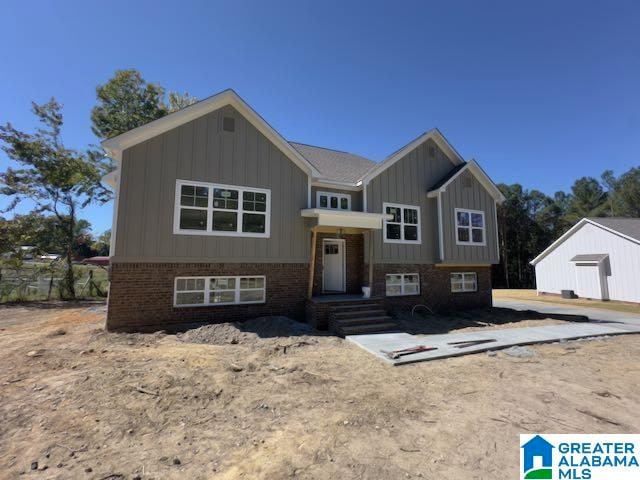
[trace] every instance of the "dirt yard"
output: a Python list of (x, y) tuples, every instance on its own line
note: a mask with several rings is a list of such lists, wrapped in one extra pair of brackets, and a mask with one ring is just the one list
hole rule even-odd
[[(515, 358), (502, 351), (493, 356), (481, 354), (397, 367), (388, 366), (346, 341), (302, 329), (287, 337), (279, 336), (282, 325), (262, 331), (256, 323), (240, 330), (229, 325), (176, 336), (159, 334), (110, 334), (103, 332), (104, 307), (92, 305), (58, 306), (53, 308), (0, 306), (0, 478), (53, 479), (242, 479), (371, 479), (430, 478), (455, 479), (514, 479), (518, 474), (519, 433), (538, 432), (638, 433), (640, 426), (637, 410), (640, 400), (640, 343), (635, 335), (532, 347), (533, 357)], [(524, 324), (546, 320), (518, 318)]]
[(577, 306), (612, 310), (629, 313), (640, 314), (640, 304), (627, 302), (615, 301), (604, 301), (585, 299), (580, 298), (576, 299), (564, 299), (557, 295), (544, 294), (538, 295), (536, 290), (532, 289), (493, 289), (493, 298), (500, 299), (500, 298), (518, 300), (536, 301), (550, 303), (555, 303), (570, 306)]

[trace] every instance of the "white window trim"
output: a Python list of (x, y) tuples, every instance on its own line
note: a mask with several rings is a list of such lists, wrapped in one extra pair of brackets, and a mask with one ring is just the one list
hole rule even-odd
[[(455, 236), (457, 245), (474, 246), (486, 246), (486, 216), (484, 211), (460, 208), (456, 208), (454, 211), (455, 227)], [(471, 227), (471, 214), (480, 214), (482, 217), (483, 225), (482, 229), (483, 235), (483, 242), (472, 242), (472, 228), (479, 229), (478, 227)], [(469, 213), (469, 226), (458, 226), (458, 212), (462, 212)], [(470, 240), (466, 242), (459, 240), (458, 235), (458, 228), (467, 228), (469, 231), (469, 236)]]
[[(477, 272), (452, 272), (450, 276), (450, 285), (452, 293), (461, 293), (478, 292), (478, 287)], [(462, 279), (461, 290), (453, 290), (453, 275), (462, 275)], [(465, 289), (465, 281), (466, 283), (465, 276), (474, 276), (475, 289)]]
[[(389, 273), (385, 275), (385, 296), (391, 296), (389, 297), (398, 296), (413, 296), (420, 295), (421, 290), (420, 289), (420, 277), (418, 273)], [(402, 276), (401, 285), (401, 294), (391, 294), (387, 293), (387, 286), (386, 279), (390, 276)], [(418, 284), (417, 282), (418, 289), (416, 293), (405, 293), (405, 277), (410, 275), (415, 275), (418, 279)]]
[[(180, 235), (193, 235), (216, 236), (266, 238), (270, 238), (271, 198), (271, 190), (252, 187), (212, 183), (177, 179), (176, 183), (174, 203), (174, 214), (173, 233)], [(208, 207), (181, 207), (180, 203), (181, 189), (183, 185), (189, 186), (204, 187), (209, 188), (208, 201)], [(180, 209), (185, 208), (207, 210), (207, 225), (206, 230), (202, 230), (180, 229)], [(213, 208), (213, 188), (231, 189), (239, 191), (238, 206), (238, 210), (216, 209)], [(238, 214), (237, 225), (237, 231), (213, 231), (212, 226), (213, 218), (212, 211), (219, 211), (234, 212)], [(246, 191), (266, 194), (266, 212), (243, 211), (242, 203), (242, 194)], [(242, 217), (243, 213), (265, 213), (265, 233), (246, 232), (242, 232)]]
[[(417, 240), (404, 240), (404, 212), (402, 211), (400, 224), (401, 230), (401, 239), (387, 239), (387, 223), (397, 224), (399, 222), (389, 222), (385, 219), (383, 222), (383, 239), (384, 243), (405, 244), (421, 244), (421, 220), (422, 222), (420, 206), (384, 202), (382, 208), (383, 214), (386, 214), (386, 207), (394, 207), (403, 209), (405, 208), (417, 210), (418, 221), (417, 225)], [(414, 224), (405, 224), (409, 226)]]
[[(237, 305), (260, 304), (266, 303), (266, 276), (258, 275), (251, 275), (229, 276), (221, 275), (223, 276), (195, 276), (175, 277), (174, 282), (174, 299), (173, 304), (175, 308), (192, 307), (212, 307), (228, 305)], [(186, 280), (193, 279), (204, 279), (205, 283), (204, 294), (205, 303), (189, 304), (177, 304), (177, 298), (178, 293), (201, 292), (204, 290), (177, 291), (177, 282), (182, 279)], [(230, 278), (235, 279), (235, 302), (210, 303), (209, 300), (211, 291), (210, 288), (210, 279), (227, 279)], [(243, 278), (263, 278), (263, 288), (240, 289), (240, 280)], [(255, 301), (240, 301), (240, 291), (252, 291), (254, 290), (261, 290), (263, 293), (263, 300)]]
[[(316, 191), (316, 208), (324, 208), (332, 210), (345, 211), (351, 211), (351, 195), (349, 194), (340, 193), (323, 191)], [(332, 196), (337, 197), (338, 201), (338, 208), (330, 208), (330, 198), (328, 198)], [(323, 195), (328, 196), (327, 207), (320, 207), (320, 197)], [(347, 199), (348, 206), (347, 210), (340, 208), (339, 209), (340, 201), (343, 197)]]

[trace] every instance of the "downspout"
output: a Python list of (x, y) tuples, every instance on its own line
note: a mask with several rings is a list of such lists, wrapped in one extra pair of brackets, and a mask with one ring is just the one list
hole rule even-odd
[(439, 251), (440, 261), (444, 263), (444, 249), (443, 234), (443, 230), (442, 199), (442, 191), (439, 191), (437, 199), (438, 219), (439, 241)]

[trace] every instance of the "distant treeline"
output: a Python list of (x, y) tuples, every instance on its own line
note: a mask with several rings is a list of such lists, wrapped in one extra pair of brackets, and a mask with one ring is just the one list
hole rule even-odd
[(575, 181), (569, 193), (558, 191), (551, 197), (537, 190), (526, 190), (519, 184), (498, 184), (506, 199), (498, 208), (499, 240), (500, 248), (500, 264), (493, 267), (493, 283), (495, 288), (535, 288), (535, 272), (529, 262), (583, 217), (640, 217), (640, 169), (635, 167), (616, 178), (612, 171), (608, 170), (603, 173), (600, 180), (590, 177), (583, 177)]

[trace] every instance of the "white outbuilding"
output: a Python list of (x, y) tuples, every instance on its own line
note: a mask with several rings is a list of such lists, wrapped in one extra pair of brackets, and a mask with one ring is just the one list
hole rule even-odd
[(561, 294), (563, 290), (572, 291), (580, 298), (607, 300), (615, 300), (640, 303), (640, 218), (584, 218), (530, 262), (535, 266), (537, 289), (538, 293), (546, 293)]

